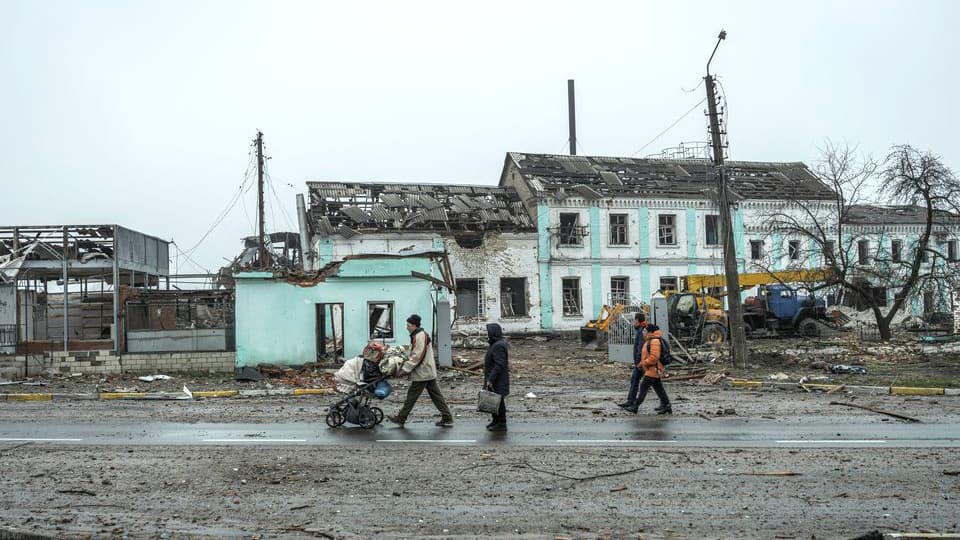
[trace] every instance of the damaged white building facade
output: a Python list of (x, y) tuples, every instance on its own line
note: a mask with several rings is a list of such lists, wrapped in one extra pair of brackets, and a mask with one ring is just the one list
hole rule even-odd
[(304, 217), (311, 234), (308, 243), (315, 252), (308, 255), (315, 269), (351, 255), (370, 254), (400, 254), (427, 251), (447, 251), (457, 291), (453, 301), (454, 328), (473, 333), (483, 332), (487, 322), (499, 322), (507, 332), (535, 332), (540, 330), (540, 297), (536, 278), (537, 236), (536, 228), (514, 190), (488, 186), (376, 183), (308, 182), (309, 208)]

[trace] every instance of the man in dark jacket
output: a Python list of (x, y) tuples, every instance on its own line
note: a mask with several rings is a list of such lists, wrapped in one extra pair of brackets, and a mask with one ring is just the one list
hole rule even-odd
[(509, 347), (503, 335), (501, 326), (496, 323), (490, 323), (486, 325), (488, 336), (488, 341), (490, 345), (484, 359), (484, 372), (485, 388), (496, 393), (501, 396), (500, 404), (498, 412), (493, 414), (491, 423), (486, 426), (487, 430), (500, 432), (507, 431), (505, 402), (505, 398), (509, 393), (510, 380), (508, 359), (509, 353)]
[(637, 413), (638, 409), (637, 399), (637, 395), (641, 379), (643, 375), (643, 371), (639, 366), (641, 355), (641, 348), (644, 343), (644, 333), (646, 326), (645, 314), (642, 311), (635, 314), (634, 326), (635, 330), (635, 336), (633, 350), (633, 368), (626, 402), (618, 404), (618, 406), (625, 409), (630, 412)]

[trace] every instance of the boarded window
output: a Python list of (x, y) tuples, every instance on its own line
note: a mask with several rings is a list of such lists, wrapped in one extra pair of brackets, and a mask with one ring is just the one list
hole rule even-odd
[(481, 317), (485, 316), (485, 305), (482, 279), (464, 278), (466, 279), (456, 279), (456, 289), (457, 312), (458, 316), (469, 317)]
[(676, 245), (677, 241), (676, 232), (676, 215), (672, 214), (660, 214), (658, 217), (658, 243), (661, 245)]
[(560, 213), (560, 245), (574, 246), (578, 246), (582, 245), (582, 228), (579, 223), (579, 213)]
[(719, 228), (719, 215), (711, 215), (705, 215), (705, 241), (706, 245), (720, 245), (719, 237), (720, 239)]
[(580, 285), (580, 278), (562, 278), (563, 315), (567, 316), (582, 315), (582, 303)]
[(859, 240), (858, 243), (858, 263), (864, 265), (869, 264), (869, 240)]
[(901, 262), (902, 258), (902, 240), (891, 240), (891, 260), (894, 262)]
[(662, 293), (666, 293), (669, 291), (678, 291), (678, 277), (672, 276), (661, 276), (659, 280), (659, 288)]
[(368, 318), (369, 330), (368, 335), (371, 340), (394, 339), (393, 318), (394, 302), (370, 302), (368, 305)]
[(610, 245), (628, 245), (627, 224), (627, 214), (612, 214), (609, 216), (610, 226)]
[(761, 260), (763, 255), (763, 242), (759, 240), (750, 240), (750, 251), (752, 260)]
[(790, 260), (800, 260), (800, 240), (788, 240), (788, 255)]
[(612, 277), (610, 282), (611, 286), (611, 303), (616, 304), (629, 305), (629, 277)]
[(526, 278), (500, 278), (501, 317), (507, 317), (528, 316), (527, 301)]

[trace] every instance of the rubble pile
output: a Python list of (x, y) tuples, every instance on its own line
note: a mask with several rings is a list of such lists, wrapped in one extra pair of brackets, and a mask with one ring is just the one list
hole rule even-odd
[(272, 380), (281, 385), (296, 388), (334, 388), (332, 374), (326, 371), (316, 363), (311, 362), (304, 364), (298, 368), (294, 368), (286, 366), (278, 366), (271, 364), (258, 364), (257, 369), (263, 376)]

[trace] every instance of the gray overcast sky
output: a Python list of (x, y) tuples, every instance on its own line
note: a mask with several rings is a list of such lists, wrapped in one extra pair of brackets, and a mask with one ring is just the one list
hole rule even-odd
[[(825, 138), (858, 145), (880, 157), (892, 143), (907, 143), (939, 153), (953, 170), (960, 170), (960, 107), (957, 103), (960, 1), (659, 2), (451, 2), (27, 1), (0, 0), (0, 91), (3, 224), (117, 223), (192, 247), (241, 186), (255, 129), (264, 131), (274, 187), (289, 216), (267, 206), (268, 230), (296, 229), (294, 194), (305, 191), (305, 180), (436, 182), (497, 184), (506, 151), (566, 153), (566, 79), (576, 78), (580, 154), (630, 156), (703, 98), (703, 69), (721, 27), (729, 32), (712, 65), (728, 97), (731, 159), (814, 162)], [(250, 192), (213, 233), (192, 256), (211, 270), (238, 253), (241, 236), (253, 233), (255, 191)], [(706, 121), (699, 108), (638, 156), (684, 141), (706, 140)], [(184, 273), (198, 270), (181, 262)]]

